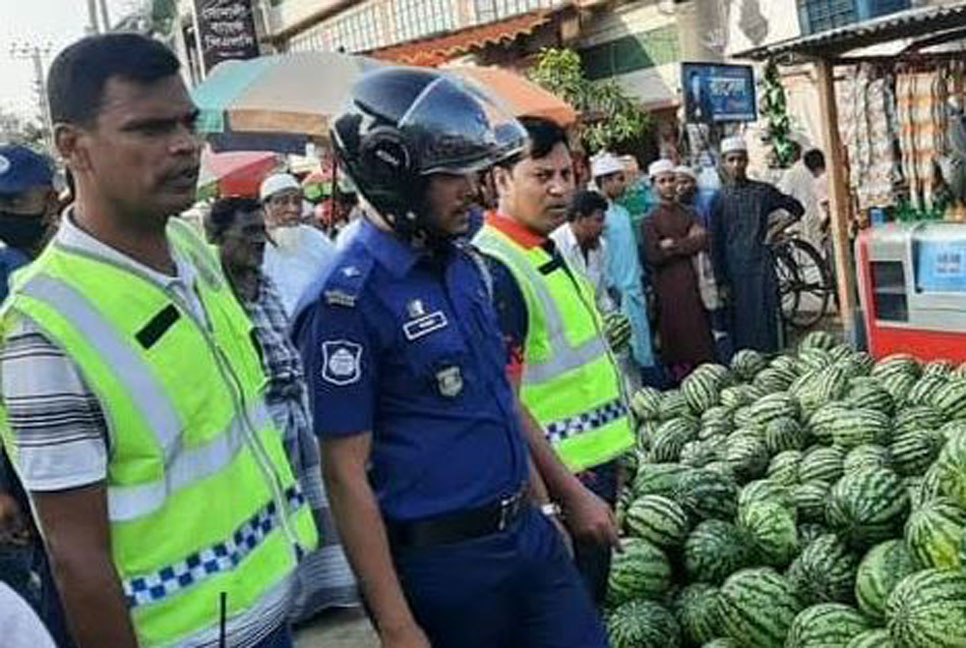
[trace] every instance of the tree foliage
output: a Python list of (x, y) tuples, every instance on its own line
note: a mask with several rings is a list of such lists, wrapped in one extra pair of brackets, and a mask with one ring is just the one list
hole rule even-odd
[(569, 103), (581, 112), (580, 135), (590, 154), (601, 150), (620, 148), (622, 143), (638, 139), (650, 128), (650, 115), (615, 81), (591, 81), (585, 75), (580, 57), (574, 50), (567, 48), (544, 48), (539, 53), (536, 65), (530, 71), (530, 78), (546, 89)]
[(27, 119), (16, 113), (0, 109), (0, 144), (22, 144), (41, 151), (45, 149), (45, 134), (44, 129), (38, 122)]
[(794, 144), (790, 138), (791, 128), (790, 118), (787, 111), (787, 103), (785, 91), (781, 81), (779, 70), (774, 61), (769, 61), (765, 68), (761, 84), (761, 95), (760, 106), (761, 116), (765, 119), (766, 125), (765, 135), (775, 154), (775, 160), (780, 168), (788, 168), (793, 162)]

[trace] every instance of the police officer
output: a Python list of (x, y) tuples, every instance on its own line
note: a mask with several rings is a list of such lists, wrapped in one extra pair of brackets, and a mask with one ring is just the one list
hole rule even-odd
[[(505, 374), (505, 353), (482, 264), (465, 243), (476, 173), (492, 164), (498, 156), (522, 149), (526, 137), (519, 125), (482, 96), (433, 71), (389, 68), (367, 74), (354, 87), (352, 107), (335, 122), (333, 137), (337, 154), (369, 207), (358, 234), (338, 258), (318, 300), (307, 313), (299, 337), (312, 387), (316, 429), (322, 440), (323, 464), (334, 516), (365, 595), (383, 646), (397, 648), (606, 647), (603, 628), (552, 520), (550, 508), (535, 505), (544, 497), (532, 464), (513, 391)], [(577, 524), (593, 526), (597, 501), (573, 479), (568, 492)]]

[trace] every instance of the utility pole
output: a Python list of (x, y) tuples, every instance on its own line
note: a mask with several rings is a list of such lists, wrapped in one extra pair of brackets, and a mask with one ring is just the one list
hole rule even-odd
[(111, 31), (111, 25), (108, 11), (107, 0), (99, 0), (99, 4), (101, 17), (102, 32), (106, 33)]
[(37, 95), (37, 105), (39, 114), (41, 118), (44, 136), (44, 141), (48, 151), (53, 152), (53, 127), (47, 94), (43, 57), (48, 56), (52, 50), (52, 46), (49, 42), (42, 46), (23, 42), (25, 43), (14, 43), (10, 49), (10, 56), (15, 59), (22, 60), (31, 60), (33, 64), (35, 77), (34, 88)]
[(102, 32), (99, 26), (97, 6), (97, 0), (87, 0), (88, 18), (89, 22), (88, 29), (89, 34), (98, 34)]

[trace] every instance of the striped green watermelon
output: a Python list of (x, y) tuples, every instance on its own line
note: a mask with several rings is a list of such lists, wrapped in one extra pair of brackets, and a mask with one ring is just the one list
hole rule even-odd
[(659, 418), (662, 420), (668, 420), (691, 414), (690, 407), (684, 394), (679, 389), (672, 389), (662, 393), (662, 395), (659, 407)]
[(950, 359), (938, 359), (929, 362), (923, 365), (922, 368), (923, 375), (937, 375), (952, 376), (952, 375), (956, 366)]
[(748, 483), (740, 489), (738, 500), (738, 508), (745, 507), (755, 502), (770, 501), (776, 502), (783, 506), (791, 508), (795, 506), (789, 487), (769, 479), (760, 479)]
[(902, 579), (918, 570), (918, 566), (915, 559), (902, 540), (894, 539), (879, 544), (871, 548), (860, 561), (856, 576), (854, 593), (860, 609), (867, 615), (879, 623), (884, 623), (886, 602), (893, 589)]
[(900, 353), (890, 355), (879, 360), (871, 370), (871, 375), (878, 378), (882, 378), (899, 373), (917, 378), (921, 375), (921, 371), (919, 363), (915, 357), (910, 354)]
[(766, 393), (770, 393), (787, 391), (797, 377), (797, 371), (793, 369), (769, 367), (763, 370), (756, 375), (752, 384)]
[(610, 648), (680, 648), (680, 629), (672, 613), (658, 603), (645, 600), (631, 600), (617, 607), (607, 616), (607, 627)]
[(845, 454), (840, 448), (815, 446), (804, 454), (799, 466), (799, 482), (804, 483), (815, 481), (824, 481), (832, 484), (842, 476)]
[(615, 606), (634, 599), (658, 600), (667, 592), (671, 582), (671, 566), (663, 551), (646, 540), (635, 538), (625, 538), (621, 543), (622, 551), (614, 554), (608, 584), (607, 600), (609, 605)]
[(807, 349), (799, 352), (797, 357), (799, 365), (803, 372), (815, 370), (821, 370), (826, 368), (833, 364), (835, 360), (829, 351), (824, 349)]
[(701, 648), (742, 648), (742, 646), (729, 638), (717, 638), (702, 645)]
[(768, 423), (765, 429), (765, 442), (768, 452), (773, 455), (788, 450), (800, 450), (808, 444), (808, 433), (797, 420), (790, 418), (779, 418)]
[(749, 349), (743, 349), (736, 352), (732, 358), (731, 363), (731, 369), (739, 377), (744, 380), (749, 381), (753, 379), (756, 374), (767, 366), (767, 361), (759, 352)]
[(814, 331), (805, 335), (799, 343), (798, 348), (799, 353), (807, 349), (816, 348), (830, 350), (839, 345), (837, 339), (829, 333), (824, 331)]
[(950, 380), (936, 390), (935, 391), (930, 402), (941, 411), (946, 420), (958, 420), (966, 418), (966, 378), (955, 378)]
[(797, 615), (789, 631), (785, 644), (785, 648), (845, 648), (851, 640), (872, 628), (871, 624), (858, 610), (841, 603), (820, 603), (807, 608)]
[(791, 495), (800, 519), (807, 522), (824, 522), (826, 503), (831, 486), (828, 482), (820, 481), (811, 481), (792, 486)]
[(740, 407), (750, 405), (760, 398), (765, 395), (761, 389), (751, 384), (741, 384), (728, 387), (721, 390), (720, 397), (721, 406), (736, 409)]
[(746, 539), (734, 524), (719, 520), (706, 520), (698, 525), (690, 534), (684, 544), (684, 563), (689, 582), (701, 582), (719, 584), (730, 574), (748, 565), (751, 558)]
[(870, 408), (891, 415), (895, 408), (893, 397), (876, 379), (865, 377), (851, 379), (845, 399), (851, 407)]
[(907, 396), (917, 381), (917, 377), (904, 373), (899, 372), (885, 375), (879, 379), (884, 388), (892, 395), (896, 408), (906, 405)]
[(738, 526), (751, 540), (756, 554), (762, 563), (771, 567), (784, 568), (789, 564), (798, 552), (799, 545), (795, 514), (792, 509), (787, 508), (777, 501), (755, 501), (739, 509)]
[(680, 504), (688, 515), (697, 520), (712, 518), (727, 520), (733, 519), (736, 512), (738, 488), (734, 480), (714, 471), (706, 469), (694, 469), (687, 472), (676, 482), (672, 498)]
[(891, 464), (891, 458), (889, 449), (883, 446), (875, 444), (863, 444), (856, 447), (849, 451), (844, 460), (843, 465), (843, 472), (848, 473), (853, 472), (859, 469), (868, 467), (881, 468), (888, 468)]
[(657, 495), (645, 495), (636, 499), (627, 510), (624, 522), (628, 534), (648, 541), (660, 548), (672, 548), (680, 545), (687, 536), (690, 529), (690, 522), (682, 507), (671, 499)]
[(755, 424), (763, 427), (776, 420), (785, 418), (796, 419), (800, 416), (799, 404), (794, 396), (786, 392), (779, 392), (766, 395), (758, 399), (751, 406), (750, 415)]
[(711, 407), (717, 404), (720, 391), (720, 379), (706, 372), (695, 370), (682, 381), (681, 390), (692, 411), (700, 414)]
[(775, 455), (772, 459), (766, 472), (767, 478), (776, 482), (787, 485), (798, 483), (798, 473), (803, 453), (798, 450), (786, 450)]
[(725, 461), (732, 465), (736, 476), (740, 479), (753, 479), (763, 476), (768, 466), (769, 454), (765, 443), (762, 439), (748, 435), (729, 441), (724, 456)]
[(948, 377), (941, 375), (931, 374), (933, 375), (923, 375), (913, 386), (907, 395), (906, 402), (912, 405), (925, 405), (934, 404), (934, 400), (938, 395), (938, 391), (946, 385), (949, 381)]
[(699, 646), (714, 639), (720, 633), (719, 601), (720, 593), (718, 588), (704, 583), (695, 583), (682, 588), (675, 598), (671, 607), (680, 628), (686, 645)]
[(843, 360), (852, 359), (856, 352), (848, 344), (840, 343), (832, 347), (829, 352), (834, 361), (838, 362)]
[(846, 371), (839, 367), (834, 365), (814, 373), (811, 377), (802, 384), (797, 391), (790, 390), (799, 400), (803, 411), (810, 413), (815, 411), (827, 403), (841, 398), (847, 389), (849, 377)]
[(868, 630), (854, 637), (846, 646), (846, 648), (895, 648), (895, 644), (892, 641), (888, 631), (880, 628), (876, 629)]
[(743, 569), (729, 577), (720, 590), (720, 615), (724, 632), (740, 646), (754, 646), (758, 648), (781, 648), (795, 616), (802, 608), (802, 604), (788, 581), (781, 575), (769, 568)]
[(786, 575), (804, 602), (811, 604), (826, 602), (851, 602), (858, 561), (847, 545), (834, 534), (827, 534), (817, 538), (807, 545), (793, 562)]
[(901, 480), (893, 471), (883, 468), (865, 468), (843, 476), (831, 489), (826, 509), (826, 519), (829, 527), (837, 532), (855, 548), (864, 549), (897, 535), (909, 510), (909, 496)]
[(832, 402), (822, 406), (812, 413), (808, 419), (808, 427), (810, 432), (817, 442), (826, 445), (831, 445), (833, 441), (832, 432), (832, 426), (837, 419), (849, 411), (849, 406), (841, 402)]
[(831, 424), (831, 432), (834, 445), (847, 451), (859, 445), (875, 443), (887, 443), (891, 435), (891, 421), (888, 415), (877, 410), (866, 408), (851, 407), (848, 412), (844, 413)]
[(644, 420), (638, 426), (637, 431), (636, 448), (646, 453), (650, 450), (660, 424), (657, 420)]
[(733, 416), (733, 420), (735, 428), (742, 428), (751, 427), (756, 424), (751, 414), (751, 406), (743, 406), (735, 410)]
[(685, 417), (678, 417), (661, 424), (654, 436), (649, 454), (649, 460), (656, 463), (671, 462), (677, 461), (684, 446), (688, 442), (695, 439), (697, 435), (697, 423), (692, 419)]
[(922, 566), (943, 569), (956, 569), (960, 567), (959, 551), (961, 542), (966, 541), (966, 512), (948, 498), (940, 497), (924, 504), (909, 515), (905, 528), (905, 540), (908, 548)]
[(721, 436), (726, 436), (733, 432), (734, 428), (732, 423), (724, 421), (709, 421), (702, 422), (697, 435), (698, 440), (705, 440), (712, 437)]
[(868, 353), (864, 351), (853, 352), (851, 357), (853, 361), (863, 367), (865, 374), (869, 374), (874, 366), (875, 364), (875, 359)]
[(942, 469), (934, 464), (917, 482), (912, 482), (912, 478), (907, 479), (907, 489), (910, 494), (910, 499), (911, 507), (916, 508), (923, 506), (924, 504), (937, 498), (943, 496), (942, 487)]
[(722, 460), (718, 460), (709, 463), (704, 466), (703, 469), (717, 474), (732, 481), (735, 481), (735, 477), (732, 466), (726, 461)]
[(776, 355), (771, 361), (768, 366), (772, 368), (784, 371), (789, 371), (793, 373), (798, 373), (798, 362), (792, 355)]
[(716, 405), (704, 411), (699, 418), (702, 425), (712, 422), (726, 422), (732, 424), (733, 409), (722, 405)]
[(889, 447), (894, 470), (899, 474), (905, 476), (923, 475), (935, 460), (945, 442), (945, 438), (940, 432), (931, 430), (909, 430), (897, 434), (893, 439)]
[(939, 428), (939, 432), (942, 434), (944, 441), (948, 441), (954, 435), (960, 432), (966, 432), (966, 420), (953, 420), (945, 423)]
[(889, 597), (886, 609), (887, 627), (896, 646), (900, 648), (961, 648), (966, 645), (966, 571), (928, 569), (913, 574), (900, 581)]
[(868, 368), (861, 359), (851, 356), (837, 360), (833, 365), (841, 370), (846, 376), (850, 380), (857, 378), (861, 378), (868, 377)]
[(897, 433), (912, 430), (930, 429), (930, 430), (938, 428), (943, 422), (943, 417), (940, 411), (931, 405), (925, 405), (905, 406), (898, 411), (893, 422), (893, 426)]
[(927, 472), (927, 480), (930, 476), (929, 472), (934, 472), (933, 477), (940, 493), (951, 498), (960, 506), (966, 508), (966, 432), (955, 434), (946, 442), (934, 464)]
[(682, 476), (691, 470), (687, 467), (677, 463), (640, 463), (631, 489), (637, 495), (669, 495), (674, 492), (675, 487)]
[(649, 387), (643, 387), (635, 392), (631, 400), (631, 408), (635, 414), (639, 419), (646, 420), (656, 419), (660, 417), (662, 396), (659, 390)]
[(695, 467), (702, 467), (711, 462), (719, 459), (719, 448), (727, 447), (727, 438), (722, 435), (719, 435), (702, 440), (692, 441), (685, 444), (680, 452), (679, 459), (680, 463)]

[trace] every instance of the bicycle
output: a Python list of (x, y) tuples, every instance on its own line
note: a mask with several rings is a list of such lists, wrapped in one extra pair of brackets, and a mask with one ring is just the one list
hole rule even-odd
[(778, 280), (781, 314), (784, 321), (797, 329), (807, 329), (819, 322), (826, 314), (829, 304), (835, 293), (835, 288), (831, 270), (826, 260), (816, 248), (793, 232), (789, 233), (787, 229), (776, 235), (770, 244), (776, 273)]

